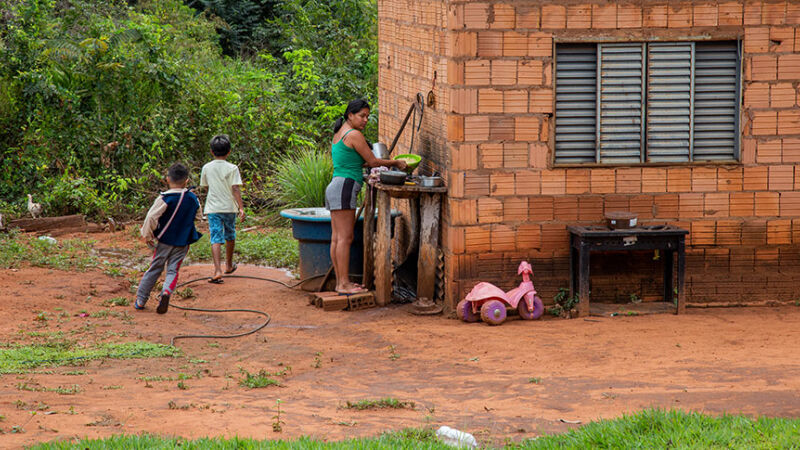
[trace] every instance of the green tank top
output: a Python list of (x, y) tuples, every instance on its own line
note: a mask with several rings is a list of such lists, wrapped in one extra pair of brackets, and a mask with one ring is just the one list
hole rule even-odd
[(366, 162), (356, 150), (347, 146), (344, 142), (344, 138), (353, 130), (351, 129), (346, 132), (338, 142), (332, 145), (333, 177), (342, 177), (354, 179), (359, 182), (363, 181), (362, 165)]

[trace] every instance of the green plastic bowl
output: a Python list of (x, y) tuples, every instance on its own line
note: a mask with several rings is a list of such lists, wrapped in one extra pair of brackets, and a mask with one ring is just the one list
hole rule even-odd
[(401, 159), (406, 159), (408, 166), (406, 170), (409, 174), (415, 169), (416, 169), (421, 161), (421, 156), (414, 154), (399, 154), (392, 159), (396, 160)]

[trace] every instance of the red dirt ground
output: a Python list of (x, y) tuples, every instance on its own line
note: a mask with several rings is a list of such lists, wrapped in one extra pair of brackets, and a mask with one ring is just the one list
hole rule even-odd
[[(685, 316), (660, 315), (565, 320), (549, 318), (531, 323), (514, 319), (498, 327), (464, 323), (439, 316), (421, 317), (409, 314), (402, 305), (351, 312), (327, 312), (309, 305), (307, 294), (270, 283), (231, 278), (222, 285), (194, 283), (195, 300), (175, 300), (174, 304), (214, 308), (256, 308), (272, 314), (272, 324), (254, 335), (232, 340), (178, 340), (185, 358), (94, 361), (79, 367), (38, 368), (39, 373), (0, 375), (0, 410), (3, 448), (53, 440), (148, 432), (192, 438), (206, 436), (237, 436), (270, 439), (310, 436), (325, 440), (338, 440), (406, 427), (447, 425), (474, 433), (480, 442), (501, 443), (577, 427), (559, 419), (587, 422), (651, 407), (800, 418), (800, 356), (800, 307), (689, 310)], [(167, 344), (173, 335), (183, 333), (229, 334), (253, 329), (260, 317), (250, 314), (185, 313), (172, 307), (167, 315), (156, 315), (153, 301), (143, 313), (128, 307), (105, 307), (102, 300), (122, 295), (132, 299), (126, 278), (112, 278), (98, 271), (79, 273), (36, 268), (0, 271), (0, 341), (29, 342), (28, 331), (62, 332), (78, 342), (144, 340)], [(292, 367), (280, 387), (249, 389), (239, 386), (240, 368), (251, 372), (280, 370)], [(346, 402), (385, 397), (416, 403), (416, 409), (358, 411), (341, 408)], [(20, 383), (47, 388), (80, 384), (81, 392), (75, 395), (19, 390)], [(283, 271), (241, 265), (237, 274), (288, 279)], [(84, 309), (89, 313), (105, 309), (132, 314), (134, 319), (80, 317), (77, 313)], [(209, 265), (191, 265), (182, 270), (182, 281), (211, 274)], [(127, 233), (119, 233), (95, 246), (131, 247)], [(277, 398), (281, 400), (283, 431), (277, 434), (271, 427)], [(188, 389), (179, 389), (177, 375), (198, 373), (202, 376), (182, 381)], [(172, 381), (141, 381), (142, 376), (172, 377)], [(50, 321), (35, 320), (39, 311), (47, 311)], [(25, 433), (10, 433), (14, 425), (22, 425)], [(58, 323), (58, 313), (64, 313), (69, 320)], [(87, 371), (81, 375), (65, 374), (77, 370)]]

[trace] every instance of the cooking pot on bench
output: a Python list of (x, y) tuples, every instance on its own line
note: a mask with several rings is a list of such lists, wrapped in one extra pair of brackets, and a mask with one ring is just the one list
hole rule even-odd
[(382, 171), (379, 175), (381, 183), (389, 185), (402, 185), (405, 183), (407, 174), (405, 171), (388, 170), (386, 171)]

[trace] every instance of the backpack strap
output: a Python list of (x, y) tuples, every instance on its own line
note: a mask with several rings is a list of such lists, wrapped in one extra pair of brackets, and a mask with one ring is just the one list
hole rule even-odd
[(172, 214), (168, 221), (162, 230), (156, 238), (159, 241), (169, 227), (176, 215), (182, 203), (184, 196), (186, 192), (185, 188), (181, 193), (178, 204)]

